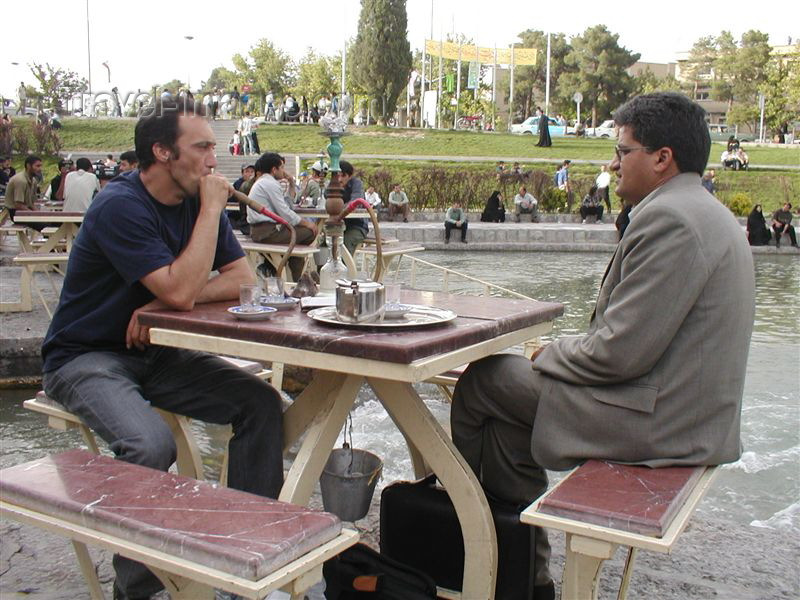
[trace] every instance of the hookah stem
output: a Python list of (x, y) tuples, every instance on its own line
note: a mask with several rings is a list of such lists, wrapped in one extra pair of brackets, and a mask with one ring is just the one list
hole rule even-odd
[(290, 241), (287, 249), (276, 268), (276, 276), (281, 279), (283, 270), (290, 257), (296, 245), (296, 232), (293, 226), (281, 217), (265, 208), (260, 203), (239, 191), (234, 191), (233, 196), (237, 200), (242, 202), (255, 211), (266, 216), (275, 221), (287, 227), (290, 232)]
[(337, 217), (339, 220), (344, 219), (346, 215), (350, 214), (357, 206), (361, 206), (367, 210), (374, 228), (376, 241), (376, 262), (375, 281), (380, 282), (383, 268), (382, 253), (382, 244), (379, 225), (375, 214), (372, 208), (366, 200), (362, 198), (356, 198), (347, 205)]

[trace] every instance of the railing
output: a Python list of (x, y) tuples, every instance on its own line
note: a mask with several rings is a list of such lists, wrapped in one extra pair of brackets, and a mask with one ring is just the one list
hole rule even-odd
[[(484, 289), (484, 295), (489, 296), (492, 289), (520, 299), (533, 300), (533, 298), (507, 288), (480, 279), (436, 264), (411, 255), (404, 256), (411, 261), (410, 274), (410, 286), (416, 289), (417, 267), (418, 263), (422, 265), (436, 269), (442, 272), (443, 291), (449, 294), (450, 275), (482, 285)], [(395, 273), (395, 279), (399, 270), (399, 262)]]

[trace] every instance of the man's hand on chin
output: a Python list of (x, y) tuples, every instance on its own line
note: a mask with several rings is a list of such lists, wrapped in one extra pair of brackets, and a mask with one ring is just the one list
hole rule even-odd
[(139, 313), (146, 310), (161, 308), (169, 308), (166, 304), (159, 300), (155, 299), (149, 303), (135, 310), (130, 319), (126, 333), (126, 346), (129, 350), (134, 347), (143, 352), (149, 344), (149, 327), (145, 327), (139, 324), (138, 319)]

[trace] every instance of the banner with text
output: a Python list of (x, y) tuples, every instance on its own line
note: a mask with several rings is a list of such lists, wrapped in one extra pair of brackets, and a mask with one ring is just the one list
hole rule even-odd
[[(460, 45), (456, 43), (425, 40), (426, 54), (436, 57), (441, 56), (446, 59), (469, 61), (476, 61), (483, 64), (495, 65), (495, 48), (483, 47), (477, 47), (473, 45)], [(537, 48), (513, 48), (513, 62), (514, 66), (535, 65), (537, 61)], [(496, 48), (497, 64), (512, 65), (512, 52), (510, 48)]]

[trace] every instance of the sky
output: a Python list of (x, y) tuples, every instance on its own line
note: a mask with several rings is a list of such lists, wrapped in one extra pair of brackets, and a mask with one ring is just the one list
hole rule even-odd
[[(88, 79), (90, 65), (93, 91), (107, 90), (116, 85), (123, 94), (175, 79), (189, 80), (193, 89), (208, 77), (214, 66), (232, 67), (231, 58), (237, 52), (244, 54), (263, 37), (297, 60), (311, 47), (325, 55), (341, 51), (344, 40), (356, 35), (360, 4), (359, 0), (245, 3), (266, 8), (246, 11), (236, 2), (193, 3), (146, 0), (115, 2), (96, 0), (38, 0), (34, 10), (25, 2), (6, 2), (3, 9), (3, 30), (0, 34), (0, 94), (15, 98), (19, 82), (36, 83), (27, 65), (37, 62), (70, 69)], [(420, 47), (433, 30), (434, 40), (455, 31), (475, 40), (482, 46), (508, 46), (522, 30), (533, 29), (576, 35), (591, 26), (602, 23), (619, 36), (620, 45), (640, 54), (643, 62), (674, 62), (678, 53), (689, 50), (697, 38), (730, 30), (737, 39), (749, 28), (768, 33), (772, 44), (784, 44), (800, 37), (796, 19), (789, 19), (783, 2), (764, 0), (754, 7), (726, 10), (717, 2), (678, 0), (660, 4), (621, 0), (611, 4), (592, 0), (575, 0), (564, 5), (550, 3), (545, 11), (540, 3), (507, 0), (479, 1), (471, 0), (407, 0), (408, 34), (412, 49)], [(658, 14), (656, 6), (670, 7)], [(89, 29), (87, 50), (87, 4)]]

